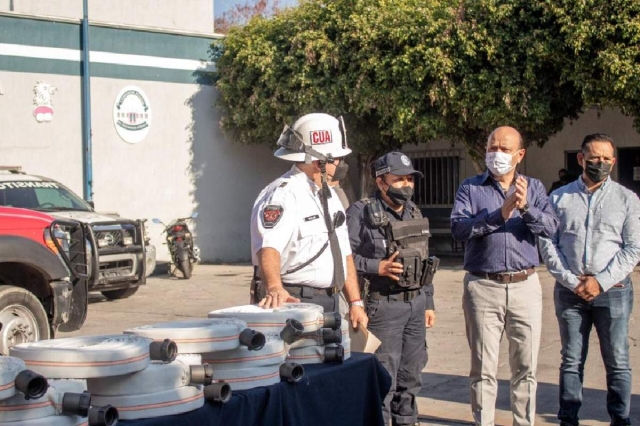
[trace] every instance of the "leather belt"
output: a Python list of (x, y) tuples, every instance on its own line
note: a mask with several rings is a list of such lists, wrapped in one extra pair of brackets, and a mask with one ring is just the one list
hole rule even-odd
[(415, 290), (411, 290), (399, 292), (372, 291), (370, 291), (368, 297), (372, 299), (378, 300), (399, 301), (409, 302), (415, 298), (420, 294), (420, 288)]
[(295, 290), (293, 296), (300, 296), (304, 298), (313, 298), (313, 296), (332, 296), (339, 292), (338, 288), (334, 286), (326, 288), (317, 288), (303, 285), (283, 283), (283, 288), (288, 289)]
[(535, 268), (532, 267), (522, 271), (506, 272), (489, 273), (483, 272), (470, 272), (470, 274), (486, 279), (496, 281), (502, 283), (516, 283), (524, 281), (528, 279), (528, 277), (535, 273)]

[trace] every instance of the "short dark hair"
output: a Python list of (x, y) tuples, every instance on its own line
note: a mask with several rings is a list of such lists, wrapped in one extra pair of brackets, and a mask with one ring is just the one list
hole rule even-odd
[(603, 133), (596, 133), (587, 135), (584, 139), (581, 146), (581, 150), (584, 155), (587, 145), (593, 142), (606, 142), (610, 143), (615, 152), (615, 145), (612, 138), (608, 135)]

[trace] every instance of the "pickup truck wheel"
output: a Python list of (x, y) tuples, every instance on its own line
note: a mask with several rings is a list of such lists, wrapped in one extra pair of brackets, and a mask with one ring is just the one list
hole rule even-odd
[(107, 299), (114, 300), (127, 298), (131, 296), (137, 292), (139, 285), (134, 287), (130, 287), (123, 289), (107, 291), (103, 291), (101, 292)]
[(0, 354), (5, 355), (9, 355), (9, 348), (15, 345), (22, 343), (33, 342), (50, 338), (50, 328), (46, 313), (41, 303), (31, 292), (19, 287), (4, 285), (0, 285)]

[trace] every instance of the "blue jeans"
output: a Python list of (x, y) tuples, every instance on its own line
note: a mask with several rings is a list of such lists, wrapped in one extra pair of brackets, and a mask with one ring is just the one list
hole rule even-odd
[(554, 296), (555, 308), (559, 326), (562, 345), (562, 361), (560, 369), (559, 420), (578, 426), (578, 413), (582, 403), (582, 392), (584, 367), (588, 352), (589, 336), (594, 325), (600, 341), (600, 350), (605, 365), (607, 385), (607, 409), (611, 419), (611, 425), (629, 425), (631, 389), (631, 371), (629, 363), (628, 338), (629, 319), (633, 305), (633, 287), (630, 279), (626, 278), (622, 283), (622, 287), (614, 287), (598, 296), (591, 302), (587, 302), (559, 283), (555, 285)]

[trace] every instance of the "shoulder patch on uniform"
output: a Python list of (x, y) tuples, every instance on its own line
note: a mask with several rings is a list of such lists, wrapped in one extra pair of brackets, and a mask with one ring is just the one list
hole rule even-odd
[(262, 215), (263, 226), (266, 228), (273, 228), (279, 221), (282, 216), (284, 210), (282, 206), (276, 205), (268, 205), (263, 208)]
[(281, 188), (285, 187), (285, 185), (286, 187), (288, 183), (287, 181), (283, 181), (279, 186)]

